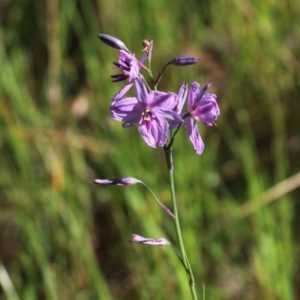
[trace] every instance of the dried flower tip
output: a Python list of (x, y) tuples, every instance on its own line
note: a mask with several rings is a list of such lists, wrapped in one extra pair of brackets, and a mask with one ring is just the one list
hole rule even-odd
[(131, 238), (130, 242), (140, 243), (149, 245), (158, 246), (169, 245), (170, 243), (169, 241), (164, 238), (155, 239), (149, 238), (145, 238), (141, 236), (134, 234), (132, 234), (132, 240)]
[(124, 43), (120, 40), (112, 36), (105, 34), (99, 34), (98, 36), (101, 41), (110, 46), (116, 49), (121, 50), (126, 50), (127, 52), (127, 48)]
[(124, 177), (126, 178), (112, 179), (96, 179), (94, 182), (94, 183), (102, 185), (118, 185), (122, 186), (127, 185), (132, 185), (140, 182), (139, 180), (132, 177)]
[(143, 40), (142, 44), (144, 48), (142, 51), (143, 53), (144, 51), (144, 54), (141, 60), (142, 65), (146, 60), (148, 58), (150, 62), (152, 57), (153, 44), (153, 40), (149, 41), (145, 39), (146, 40)]
[(195, 64), (200, 60), (199, 58), (192, 56), (180, 56), (175, 58), (169, 63), (177, 66), (185, 66)]
[(143, 40), (142, 44), (144, 48), (142, 51), (143, 52), (148, 52), (151, 45), (150, 41), (149, 41), (145, 39), (146, 40)]

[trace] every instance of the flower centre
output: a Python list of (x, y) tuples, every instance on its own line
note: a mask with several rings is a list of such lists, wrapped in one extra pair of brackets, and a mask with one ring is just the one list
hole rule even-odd
[(146, 108), (142, 113), (142, 117), (143, 121), (151, 121), (152, 112), (151, 111), (149, 108)]

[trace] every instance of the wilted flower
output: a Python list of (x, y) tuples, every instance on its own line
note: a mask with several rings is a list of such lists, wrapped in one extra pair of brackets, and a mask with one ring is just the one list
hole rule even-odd
[[(216, 94), (205, 94), (207, 90), (211, 85), (211, 83), (207, 84), (201, 91), (200, 88), (200, 84), (194, 82), (191, 87), (188, 97), (188, 112), (180, 114), (184, 119), (183, 123), (191, 141), (197, 154), (202, 154), (204, 148), (204, 144), (199, 133), (196, 121), (199, 121), (209, 126), (214, 125), (214, 122), (218, 117), (220, 113), (220, 110), (216, 101)], [(179, 94), (176, 112), (180, 113), (186, 96), (185, 92), (179, 92)], [(173, 122), (170, 126), (172, 128), (178, 127), (180, 123)], [(187, 86), (184, 82), (180, 90), (180, 91), (184, 90)]]
[(122, 50), (121, 49), (118, 62), (113, 62), (114, 65), (123, 71), (123, 73), (121, 74), (111, 75), (111, 78), (113, 78), (113, 82), (117, 82), (129, 79), (129, 83), (131, 83), (138, 77), (141, 65), (137, 59), (136, 59), (134, 54), (130, 54)]
[(170, 243), (169, 241), (164, 238), (155, 239), (149, 238), (145, 238), (141, 236), (134, 234), (132, 234), (132, 240), (131, 238), (130, 242), (139, 243), (150, 245), (157, 246), (169, 245)]
[(182, 119), (176, 112), (172, 111), (175, 104), (175, 94), (171, 92), (166, 93), (158, 91), (151, 91), (148, 93), (146, 86), (142, 78), (138, 77), (134, 82), (136, 89), (136, 97), (130, 97), (121, 99), (118, 97), (113, 99), (110, 109), (112, 118), (123, 123), (123, 127), (130, 127), (135, 125), (139, 125), (139, 131), (141, 136), (148, 145), (152, 147), (161, 147), (165, 145), (167, 141), (169, 126), (166, 118), (180, 122)]
[(132, 177), (123, 177), (125, 178), (111, 179), (96, 179), (94, 182), (94, 183), (102, 185), (118, 185), (122, 186), (127, 185), (132, 185), (137, 183), (141, 183), (141, 181)]
[(149, 61), (151, 61), (152, 56), (153, 44), (153, 40), (149, 41), (147, 40), (143, 40), (143, 45), (144, 49), (141, 51), (145, 52), (144, 56), (142, 57), (141, 62), (144, 63), (148, 56)]

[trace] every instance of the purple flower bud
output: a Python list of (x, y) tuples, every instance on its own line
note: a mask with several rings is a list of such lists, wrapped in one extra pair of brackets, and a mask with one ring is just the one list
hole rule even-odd
[(200, 60), (199, 58), (192, 56), (181, 56), (174, 58), (171, 62), (170, 60), (170, 64), (177, 66), (185, 66), (195, 64)]
[(124, 43), (120, 40), (112, 36), (105, 34), (99, 34), (98, 36), (101, 41), (110, 46), (116, 49), (120, 50), (124, 50), (128, 51), (128, 50)]
[(124, 177), (126, 178), (112, 179), (96, 179), (94, 182), (94, 183), (102, 185), (120, 185), (118, 186), (132, 185), (140, 182), (139, 180), (132, 177)]
[(169, 241), (164, 238), (155, 239), (149, 238), (145, 238), (141, 236), (134, 234), (132, 234), (132, 240), (131, 238), (130, 242), (139, 243), (150, 245), (157, 246), (169, 245), (170, 243)]

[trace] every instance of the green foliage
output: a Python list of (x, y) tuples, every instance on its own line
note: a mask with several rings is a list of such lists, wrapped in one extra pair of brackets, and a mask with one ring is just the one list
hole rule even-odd
[(169, 67), (160, 84), (160, 89), (177, 91), (183, 80), (198, 81), (203, 85), (212, 80), (221, 110), (217, 128), (200, 128), (206, 147), (203, 156), (197, 156), (183, 131), (179, 133), (174, 148), (176, 187), (186, 248), (194, 271), (199, 297), (205, 284), (205, 299), (299, 299), (299, 207), (295, 193), (288, 193), (299, 186), (299, 175), (291, 185), (290, 177), (299, 171), (300, 65), (300, 4), (297, 0), (285, 1), (181, 1), (171, 5), (167, 0), (99, 1), (18, 1), (0, 3), (0, 211), (0, 299), (185, 299), (189, 291), (184, 272), (170, 247), (154, 248), (128, 243), (132, 233), (175, 240), (173, 224), (142, 186), (105, 188), (93, 185), (93, 179), (132, 176), (145, 181), (166, 205), (171, 207), (163, 149), (149, 149), (134, 128), (123, 130), (120, 124), (109, 119), (109, 101), (123, 84), (111, 84), (109, 75), (113, 74), (112, 61), (116, 61), (118, 52), (100, 43), (96, 35), (101, 32), (119, 37), (139, 58), (143, 39), (154, 39), (154, 75), (169, 60), (178, 55), (195, 55), (202, 59), (197, 65), (178, 69), (174, 66)]

